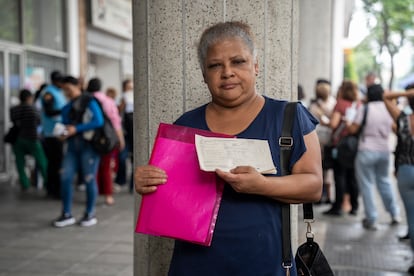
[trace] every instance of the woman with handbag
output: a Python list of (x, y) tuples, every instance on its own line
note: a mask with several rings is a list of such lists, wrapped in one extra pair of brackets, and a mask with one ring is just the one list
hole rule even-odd
[[(342, 83), (338, 91), (338, 99), (331, 118), (330, 126), (333, 130), (332, 137), (332, 144), (334, 147), (338, 145), (339, 141), (344, 137), (348, 135), (347, 124), (350, 124), (353, 120), (355, 116), (355, 109), (359, 104), (358, 95), (359, 91), (357, 85), (351, 81), (345, 79)], [(352, 161), (347, 167), (341, 164), (336, 156), (334, 156), (333, 165), (335, 188), (335, 200), (330, 209), (324, 212), (325, 215), (339, 216), (343, 214), (342, 208), (345, 194), (348, 193), (350, 197), (351, 208), (350, 213), (352, 215), (356, 215), (359, 207), (358, 200), (359, 192), (357, 183), (355, 177), (355, 172)], [(335, 155), (335, 151), (332, 153)]]
[[(204, 80), (208, 87), (212, 101), (182, 115), (174, 124), (247, 138), (268, 140), (274, 163), (278, 169), (278, 175), (262, 175), (254, 168), (247, 165), (234, 168), (228, 172), (216, 170), (217, 175), (226, 182), (211, 245), (208, 247), (176, 240), (169, 272), (169, 276), (182, 275), (237, 275), (241, 276), (260, 275), (283, 276), (290, 267), (291, 275), (296, 275), (295, 263), (287, 267), (282, 266), (282, 240), (281, 229), (282, 225), (281, 210), (283, 203), (315, 202), (321, 198), (322, 176), (320, 151), (315, 126), (318, 122), (300, 103), (295, 110), (296, 118), (293, 122), (293, 147), (289, 165), (292, 175), (280, 176), (279, 145), (284, 108), (288, 102), (273, 99), (260, 95), (256, 88), (256, 77), (259, 72), (255, 43), (249, 26), (241, 22), (226, 22), (216, 24), (205, 30), (201, 37), (198, 47), (199, 62)], [(141, 194), (157, 193), (158, 185), (168, 185), (167, 176), (164, 170), (150, 165), (142, 165), (135, 168), (135, 190)]]
[[(388, 111), (396, 123), (397, 127), (396, 131), (398, 138), (398, 142), (396, 152), (396, 173), (399, 191), (405, 208), (409, 234), (411, 247), (414, 252), (414, 114), (408, 114), (405, 110), (401, 111), (396, 104), (395, 100), (401, 97), (407, 97), (410, 109), (414, 111), (414, 83), (406, 88), (406, 92), (384, 92), (383, 99)], [(407, 271), (414, 276), (414, 264)]]
[(119, 142), (117, 146), (113, 150), (108, 153), (102, 154), (99, 165), (97, 176), (98, 189), (100, 194), (104, 195), (105, 199), (105, 204), (109, 205), (109, 206), (114, 204), (113, 191), (113, 184), (111, 163), (114, 153), (118, 152), (123, 150), (125, 146), (124, 135), (122, 130), (121, 119), (115, 101), (109, 97), (101, 91), (102, 85), (102, 81), (98, 78), (93, 78), (89, 80), (88, 85), (86, 89), (87, 93), (92, 94), (94, 98), (98, 101), (101, 106), (104, 113), (109, 119), (116, 132)]
[(375, 84), (368, 87), (366, 97), (368, 103), (359, 109), (355, 120), (348, 129), (352, 133), (360, 133), (359, 137), (358, 150), (355, 161), (355, 171), (357, 180), (363, 200), (365, 216), (361, 225), (366, 229), (371, 230), (376, 230), (378, 215), (375, 205), (375, 194), (372, 186), (376, 185), (385, 208), (391, 217), (391, 224), (396, 226), (400, 221), (400, 212), (389, 174), (390, 154), (389, 138), (392, 131), (393, 121), (387, 110), (382, 98), (384, 90), (380, 84)]

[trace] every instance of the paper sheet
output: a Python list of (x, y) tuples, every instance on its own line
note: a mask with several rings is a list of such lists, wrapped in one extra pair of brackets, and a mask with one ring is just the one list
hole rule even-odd
[(267, 140), (232, 138), (225, 138), (205, 137), (200, 135), (196, 135), (195, 138), (196, 149), (200, 168), (205, 171), (215, 171), (216, 169), (220, 169), (224, 171), (229, 171), (238, 166), (251, 166), (257, 169), (261, 173), (271, 173), (275, 174), (277, 172), (272, 159), (269, 145)]

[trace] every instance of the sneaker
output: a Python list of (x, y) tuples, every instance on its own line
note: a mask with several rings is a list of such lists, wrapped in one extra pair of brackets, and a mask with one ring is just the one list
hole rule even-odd
[(390, 224), (392, 225), (390, 226), (394, 226), (400, 224), (402, 220), (400, 217), (396, 216), (394, 217), (393, 217)]
[(92, 226), (97, 224), (97, 220), (95, 216), (94, 215), (86, 214), (85, 214), (83, 218), (82, 218), (79, 223), (81, 225), (79, 226), (86, 227)]
[(332, 208), (322, 213), (325, 215), (332, 216), (342, 216), (342, 214), (343, 214), (341, 210), (337, 210), (337, 209)]
[(352, 209), (349, 211), (349, 215), (356, 216), (357, 216), (358, 212), (356, 209)]
[(55, 227), (59, 227), (60, 228), (68, 226), (75, 224), (76, 220), (75, 219), (72, 215), (68, 214), (62, 214), (59, 218), (54, 221), (53, 224)]
[(365, 228), (365, 229), (374, 231), (378, 230), (378, 227), (376, 223), (367, 219), (363, 219), (362, 224), (363, 228)]
[(398, 240), (401, 241), (409, 240), (410, 238), (409, 233), (408, 233), (403, 236), (398, 236)]

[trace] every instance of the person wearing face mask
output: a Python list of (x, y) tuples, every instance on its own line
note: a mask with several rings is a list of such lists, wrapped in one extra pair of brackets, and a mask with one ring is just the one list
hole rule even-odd
[[(115, 183), (120, 186), (126, 185), (127, 179), (127, 174), (126, 176), (127, 168), (126, 161), (130, 156), (131, 160), (131, 164), (133, 164), (133, 123), (134, 101), (133, 83), (131, 79), (125, 79), (122, 84), (122, 93), (119, 106), (119, 111), (122, 117), (122, 122), (124, 131), (125, 139), (125, 145), (124, 149), (119, 152), (118, 157), (118, 169), (117, 174), (115, 179)], [(132, 194), (133, 188), (133, 178), (132, 174), (130, 178), (129, 190)]]

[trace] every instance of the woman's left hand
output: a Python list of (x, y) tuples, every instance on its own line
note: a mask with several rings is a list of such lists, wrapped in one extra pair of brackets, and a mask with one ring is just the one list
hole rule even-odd
[(231, 185), (234, 190), (240, 193), (256, 194), (260, 194), (266, 181), (266, 177), (261, 174), (254, 168), (250, 166), (239, 166), (227, 172), (223, 171), (219, 169), (216, 170), (217, 175), (229, 184)]

